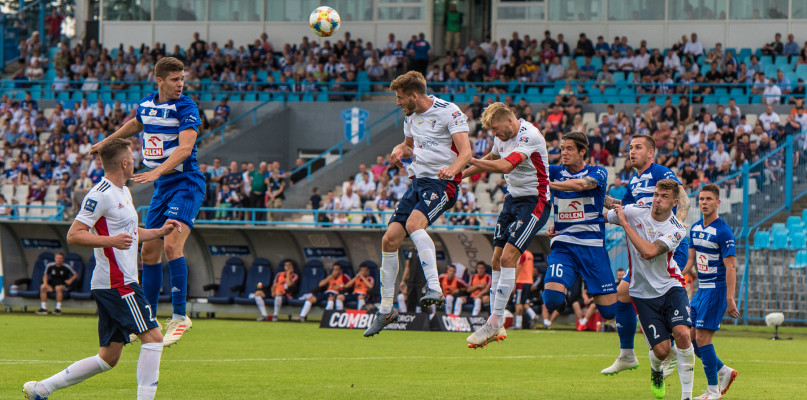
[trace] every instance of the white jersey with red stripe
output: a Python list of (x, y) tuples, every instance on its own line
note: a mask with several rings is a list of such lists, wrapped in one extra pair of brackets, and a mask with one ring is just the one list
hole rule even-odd
[[(429, 96), (433, 102), (431, 107), (423, 113), (414, 113), (404, 118), (404, 136), (413, 138), (413, 161), (409, 168), (409, 174), (414, 177), (438, 179), (437, 175), (440, 169), (449, 167), (457, 158), (458, 151), (453, 142), (453, 133), (468, 132), (467, 116), (454, 104), (437, 98), (433, 96)], [(454, 180), (456, 184), (460, 182), (462, 173), (458, 173)]]
[(496, 137), (491, 152), (503, 159), (507, 158), (516, 152), (523, 154), (527, 157), (509, 173), (505, 175), (508, 191), (512, 197), (539, 196), (546, 200), (549, 181), (548, 162), (548, 153), (545, 139), (538, 129), (527, 121), (520, 119), (520, 127), (515, 137), (507, 141), (502, 141)]
[(80, 222), (91, 227), (91, 232), (101, 236), (116, 236), (122, 233), (132, 235), (133, 242), (129, 249), (121, 250), (111, 247), (94, 249), (94, 255), (96, 263), (91, 282), (91, 289), (117, 289), (129, 284), (138, 282), (137, 271), (137, 262), (138, 240), (137, 232), (138, 224), (138, 215), (133, 204), (131, 193), (126, 186), (119, 188), (104, 178), (90, 190), (82, 202), (81, 208), (75, 219)]
[[(627, 239), (629, 252), (630, 280), (629, 293), (631, 297), (642, 298), (656, 298), (662, 296), (670, 289), (677, 286), (684, 286), (685, 282), (680, 269), (672, 258), (675, 250), (686, 235), (686, 229), (673, 213), (661, 223), (652, 217), (652, 205), (645, 205), (627, 205), (623, 207), (627, 222), (632, 226), (639, 236), (650, 242), (661, 241), (666, 244), (669, 250), (667, 253), (648, 260), (643, 259), (631, 241)], [(609, 223), (618, 223), (618, 218), (614, 210), (608, 210), (607, 219)]]

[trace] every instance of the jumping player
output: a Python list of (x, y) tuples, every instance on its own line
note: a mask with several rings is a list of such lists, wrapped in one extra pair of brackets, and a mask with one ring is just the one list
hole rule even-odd
[(97, 150), (102, 160), (105, 176), (85, 197), (80, 210), (66, 236), (69, 245), (93, 248), (96, 266), (92, 273), (91, 290), (98, 307), (98, 331), (100, 347), (97, 355), (78, 361), (51, 377), (41, 381), (32, 381), (24, 384), (23, 391), (27, 399), (44, 400), (55, 391), (77, 384), (99, 373), (110, 370), (117, 364), (130, 333), (136, 333), (142, 342), (137, 368), (137, 399), (153, 399), (156, 393), (163, 339), (150, 306), (138, 284), (137, 271), (137, 257), (138, 241), (145, 242), (160, 238), (182, 228), (179, 222), (168, 218), (160, 229), (144, 229), (138, 227), (138, 217), (129, 190), (125, 184), (132, 177), (134, 163), (129, 141), (122, 139), (105, 140)]
[(193, 100), (182, 94), (184, 82), (184, 64), (176, 58), (164, 57), (157, 62), (154, 68), (158, 90), (140, 100), (137, 110), (137, 116), (103, 141), (93, 147), (94, 152), (107, 141), (116, 138), (129, 138), (143, 131), (142, 144), (144, 164), (152, 170), (134, 176), (133, 181), (140, 183), (154, 182), (154, 190), (147, 214), (145, 227), (149, 229), (161, 227), (168, 218), (179, 220), (183, 228), (167, 236), (163, 242), (156, 241), (144, 243), (141, 254), (143, 265), (143, 290), (156, 316), (159, 293), (162, 283), (162, 255), (165, 251), (170, 272), (173, 315), (165, 331), (164, 346), (168, 347), (177, 342), (193, 324), (186, 314), (187, 266), (183, 251), (186, 242), (205, 196), (205, 179), (198, 166), (195, 143), (200, 122), (198, 108)]
[[(630, 145), (630, 159), (633, 167), (636, 172), (629, 182), (628, 190), (621, 200), (605, 196), (605, 207), (610, 209), (615, 205), (627, 205), (632, 204), (645, 205), (652, 204), (655, 187), (657, 182), (662, 179), (671, 179), (679, 183), (678, 198), (678, 204), (672, 209), (679, 221), (685, 221), (688, 213), (690, 202), (685, 190), (676, 176), (670, 169), (653, 162), (656, 146), (652, 136), (641, 134), (633, 135)], [(620, 342), (621, 353), (612, 365), (602, 370), (602, 374), (609, 375), (616, 374), (622, 371), (638, 368), (639, 364), (633, 350), (636, 331), (636, 313), (631, 303), (628, 288), (630, 274), (628, 270), (618, 286), (617, 291), (616, 325)], [(675, 251), (673, 259), (679, 268), (686, 265), (688, 257), (688, 242), (685, 237)], [(665, 367), (665, 375), (671, 374), (675, 353), (672, 358), (664, 361), (670, 368)]]
[(523, 252), (527, 249), (536, 233), (542, 229), (549, 217), (547, 194), (549, 182), (548, 177), (548, 154), (543, 136), (531, 123), (517, 117), (505, 103), (497, 102), (487, 106), (480, 119), (483, 127), (491, 130), (495, 137), (491, 152), (482, 159), (471, 159), (471, 167), (462, 172), (463, 177), (469, 177), (485, 171), (505, 174), (508, 190), (503, 209), (499, 215), (493, 237), (492, 278), (490, 293), (491, 315), (486, 323), (466, 339), (470, 348), (482, 347), (492, 340), (498, 341), (507, 337), (503, 324), (503, 314), (516, 283), (516, 265)]
[(567, 293), (580, 275), (584, 280), (589, 294), (593, 296), (598, 308), (604, 319), (612, 319), (616, 312), (616, 290), (609, 256), (605, 248), (605, 221), (602, 213), (607, 184), (607, 171), (601, 167), (587, 165), (585, 161), (589, 148), (589, 142), (584, 133), (575, 131), (563, 135), (561, 143), (561, 166), (549, 166), (554, 212), (554, 225), (548, 229), (548, 234), (551, 238), (550, 246), (552, 250), (547, 259), (548, 267), (542, 299), (549, 312), (565, 309)]
[(616, 206), (606, 214), (608, 222), (621, 225), (627, 235), (629, 252), (629, 294), (637, 311), (644, 335), (651, 350), (649, 354), (651, 366), (651, 391), (658, 400), (665, 396), (664, 369), (662, 365), (671, 352), (670, 335), (674, 337), (679, 377), (682, 389), (681, 399), (691, 400), (694, 376), (695, 353), (691, 344), (689, 303), (681, 271), (672, 259), (674, 251), (686, 234), (686, 228), (672, 213), (673, 206), (679, 201), (679, 183), (671, 179), (662, 179), (655, 184), (652, 204)]
[(699, 196), (699, 204), (703, 219), (692, 225), (690, 232), (691, 246), (689, 250), (689, 260), (683, 272), (684, 276), (688, 273), (696, 271), (698, 282), (698, 290), (691, 302), (691, 316), (694, 322), (694, 326), (691, 331), (696, 356), (701, 358), (708, 382), (708, 389), (703, 395), (696, 398), (710, 400), (721, 399), (737, 375), (736, 371), (723, 364), (717, 356), (712, 343), (713, 335), (719, 330), (723, 315), (727, 310), (730, 317), (737, 319), (740, 315), (734, 300), (736, 274), (735, 239), (730, 227), (718, 216), (717, 209), (720, 204), (718, 185), (708, 184), (701, 189)]
[(428, 291), (420, 300), (421, 306), (425, 308), (431, 305), (442, 306), (445, 301), (440, 287), (436, 262), (435, 246), (425, 229), (436, 220), (444, 211), (452, 209), (456, 200), (457, 186), (462, 176), (461, 171), (471, 158), (471, 150), (468, 134), (467, 118), (455, 104), (427, 95), (426, 79), (418, 71), (410, 71), (395, 79), (390, 85), (390, 90), (396, 93), (397, 105), (401, 107), (406, 115), (404, 122), (404, 142), (394, 147), (390, 155), (390, 165), (401, 165), (401, 159), (413, 157), (408, 173), (413, 177), (411, 185), (398, 204), (382, 240), (382, 259), (380, 275), (382, 301), (378, 312), (371, 325), (364, 333), (365, 338), (379, 333), (385, 326), (397, 320), (398, 312), (392, 308), (399, 264), (398, 249), (408, 233), (416, 247), (428, 285)]

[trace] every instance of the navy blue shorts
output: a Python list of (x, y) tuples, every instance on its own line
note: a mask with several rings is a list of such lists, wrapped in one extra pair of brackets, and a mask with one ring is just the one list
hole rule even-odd
[(146, 300), (141, 288), (137, 283), (132, 283), (118, 289), (96, 289), (92, 290), (98, 309), (98, 327), (99, 343), (101, 347), (108, 346), (111, 342), (129, 343), (129, 337), (131, 333), (140, 334), (158, 326), (148, 301)]
[[(345, 298), (345, 302), (356, 301), (358, 301), (361, 294), (359, 293), (347, 293), (349, 294), (344, 294)], [(367, 295), (363, 295), (365, 296), (365, 301), (369, 296)]]
[(197, 171), (180, 172), (160, 177), (154, 184), (154, 190), (146, 217), (145, 229), (153, 229), (162, 227), (167, 219), (175, 219), (192, 228), (205, 197), (205, 180), (202, 172)]
[(508, 242), (523, 253), (529, 246), (536, 233), (540, 231), (546, 223), (550, 214), (550, 208), (547, 201), (542, 199), (538, 196), (526, 196), (514, 198), (509, 194), (505, 197), (503, 208), (498, 218), (493, 237), (493, 246), (504, 248)]
[(522, 283), (517, 283), (514, 289), (512, 299), (513, 304), (527, 304), (530, 294), (532, 284)]
[[(690, 246), (688, 237), (685, 237), (680, 243), (674, 252), (673, 259), (681, 270), (685, 269), (688, 259), (688, 251)], [(630, 272), (628, 267), (622, 280), (629, 283), (630, 281)]]
[(613, 273), (610, 266), (610, 257), (603, 246), (589, 246), (575, 245), (557, 241), (552, 246), (551, 252), (547, 258), (548, 267), (545, 280), (546, 283), (554, 282), (563, 284), (567, 290), (574, 284), (579, 275), (584, 281), (589, 294), (593, 296), (606, 294), (617, 293)]
[(700, 288), (691, 300), (690, 311), (691, 317), (695, 328), (716, 331), (720, 330), (721, 322), (727, 308), (726, 287), (721, 288)]
[(688, 296), (686, 290), (682, 287), (674, 287), (660, 297), (648, 299), (636, 298), (632, 298), (633, 304), (637, 312), (639, 321), (648, 344), (651, 349), (660, 343), (670, 339), (674, 327), (680, 325), (692, 326)]
[(332, 291), (327, 291), (325, 292), (321, 292), (313, 294), (315, 298), (317, 303), (318, 303), (322, 301), (327, 301), (329, 297), (333, 296), (335, 300), (335, 298), (340, 294)]
[(457, 185), (452, 181), (427, 178), (413, 178), (411, 183), (407, 191), (398, 203), (394, 213), (390, 219), (389, 223), (397, 222), (405, 226), (408, 218), (413, 210), (418, 210), (426, 216), (430, 225), (434, 223), (444, 211), (452, 210), (456, 201)]

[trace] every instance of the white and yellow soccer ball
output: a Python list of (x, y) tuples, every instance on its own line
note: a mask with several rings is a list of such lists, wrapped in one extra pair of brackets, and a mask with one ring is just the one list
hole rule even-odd
[(341, 21), (338, 12), (333, 8), (326, 6), (320, 6), (311, 13), (309, 19), (309, 23), (310, 27), (315, 34), (321, 37), (328, 37), (334, 34), (340, 26)]

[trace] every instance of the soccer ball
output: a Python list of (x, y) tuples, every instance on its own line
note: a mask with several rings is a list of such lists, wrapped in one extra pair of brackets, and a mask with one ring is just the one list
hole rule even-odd
[(334, 34), (338, 29), (340, 25), (340, 17), (336, 10), (330, 7), (322, 6), (317, 8), (310, 14), (309, 21), (310, 28), (312, 29), (315, 34), (321, 37), (328, 37)]

